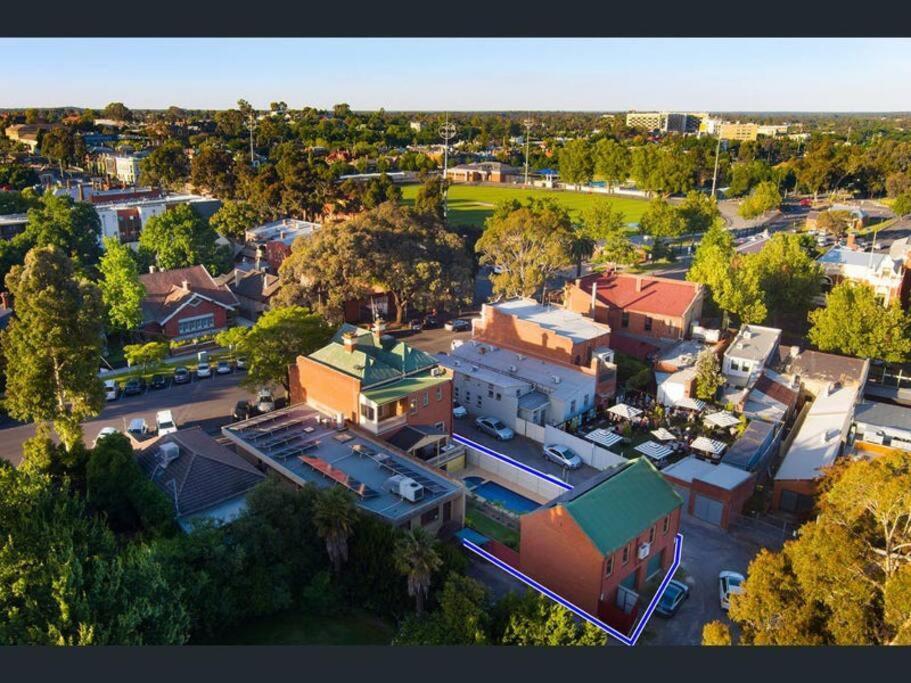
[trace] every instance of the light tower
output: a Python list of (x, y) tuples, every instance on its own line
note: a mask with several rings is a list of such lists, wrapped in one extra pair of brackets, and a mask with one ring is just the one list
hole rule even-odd
[(525, 138), (525, 154), (524, 185), (528, 187), (529, 165), (530, 131), (534, 122), (531, 118), (526, 118), (524, 121), (526, 131)]
[(447, 114), (444, 124), (440, 128), (440, 135), (444, 142), (444, 165), (442, 182), (441, 186), (443, 203), (443, 210), (444, 222), (448, 216), (447, 204), (447, 181), (448, 159), (448, 153), (450, 141), (455, 137), (457, 130), (455, 124), (450, 122)]

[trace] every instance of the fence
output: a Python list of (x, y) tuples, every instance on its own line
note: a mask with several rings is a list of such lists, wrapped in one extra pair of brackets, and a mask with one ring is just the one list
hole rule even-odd
[(516, 416), (515, 425), (515, 433), (533, 440), (539, 443), (544, 443), (546, 438), (546, 433), (545, 428), (540, 425), (530, 422)]
[(587, 440), (577, 437), (552, 426), (548, 425), (545, 429), (546, 442), (565, 446), (571, 449), (579, 455), (585, 463), (599, 470), (603, 470), (618, 464), (627, 462), (625, 458)]
[(567, 487), (544, 478), (540, 474), (535, 474), (503, 460), (483, 452), (472, 446), (466, 445), (468, 463), (494, 474), (511, 484), (519, 486), (548, 500), (555, 498), (565, 492)]

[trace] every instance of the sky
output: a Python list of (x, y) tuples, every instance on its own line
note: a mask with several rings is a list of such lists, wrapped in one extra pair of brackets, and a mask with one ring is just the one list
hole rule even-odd
[(219, 109), (234, 106), (240, 97), (265, 110), (272, 101), (285, 101), (292, 109), (307, 106), (326, 108), (344, 101), (356, 110), (624, 111), (657, 109), (703, 111), (911, 111), (911, 39), (421, 39), (139, 39), (0, 39), (0, 108), (75, 106), (101, 109), (110, 101), (121, 101), (131, 108), (164, 108)]

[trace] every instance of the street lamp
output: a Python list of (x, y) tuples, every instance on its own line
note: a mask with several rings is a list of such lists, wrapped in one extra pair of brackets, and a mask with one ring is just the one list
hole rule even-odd
[(442, 186), (443, 210), (444, 222), (447, 216), (447, 185), (448, 155), (449, 143), (456, 135), (457, 130), (456, 125), (450, 122), (447, 113), (445, 122), (440, 128), (440, 135), (444, 142), (444, 164)]

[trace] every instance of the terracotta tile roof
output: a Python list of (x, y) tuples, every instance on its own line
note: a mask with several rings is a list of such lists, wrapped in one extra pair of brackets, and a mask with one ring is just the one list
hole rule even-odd
[(202, 265), (192, 267), (162, 271), (140, 275), (140, 281), (146, 289), (146, 295), (142, 303), (144, 323), (153, 322), (161, 323), (196, 294), (203, 296), (229, 308), (239, 306), (237, 298), (226, 286), (217, 284)]
[[(590, 294), (592, 283), (597, 283), (597, 299), (602, 303), (612, 307), (643, 313), (665, 316), (682, 316), (695, 300), (699, 291), (699, 284), (641, 275), (611, 273), (602, 274), (595, 278), (584, 278), (580, 281), (582, 289)], [(637, 281), (641, 281), (641, 288), (637, 290)]]

